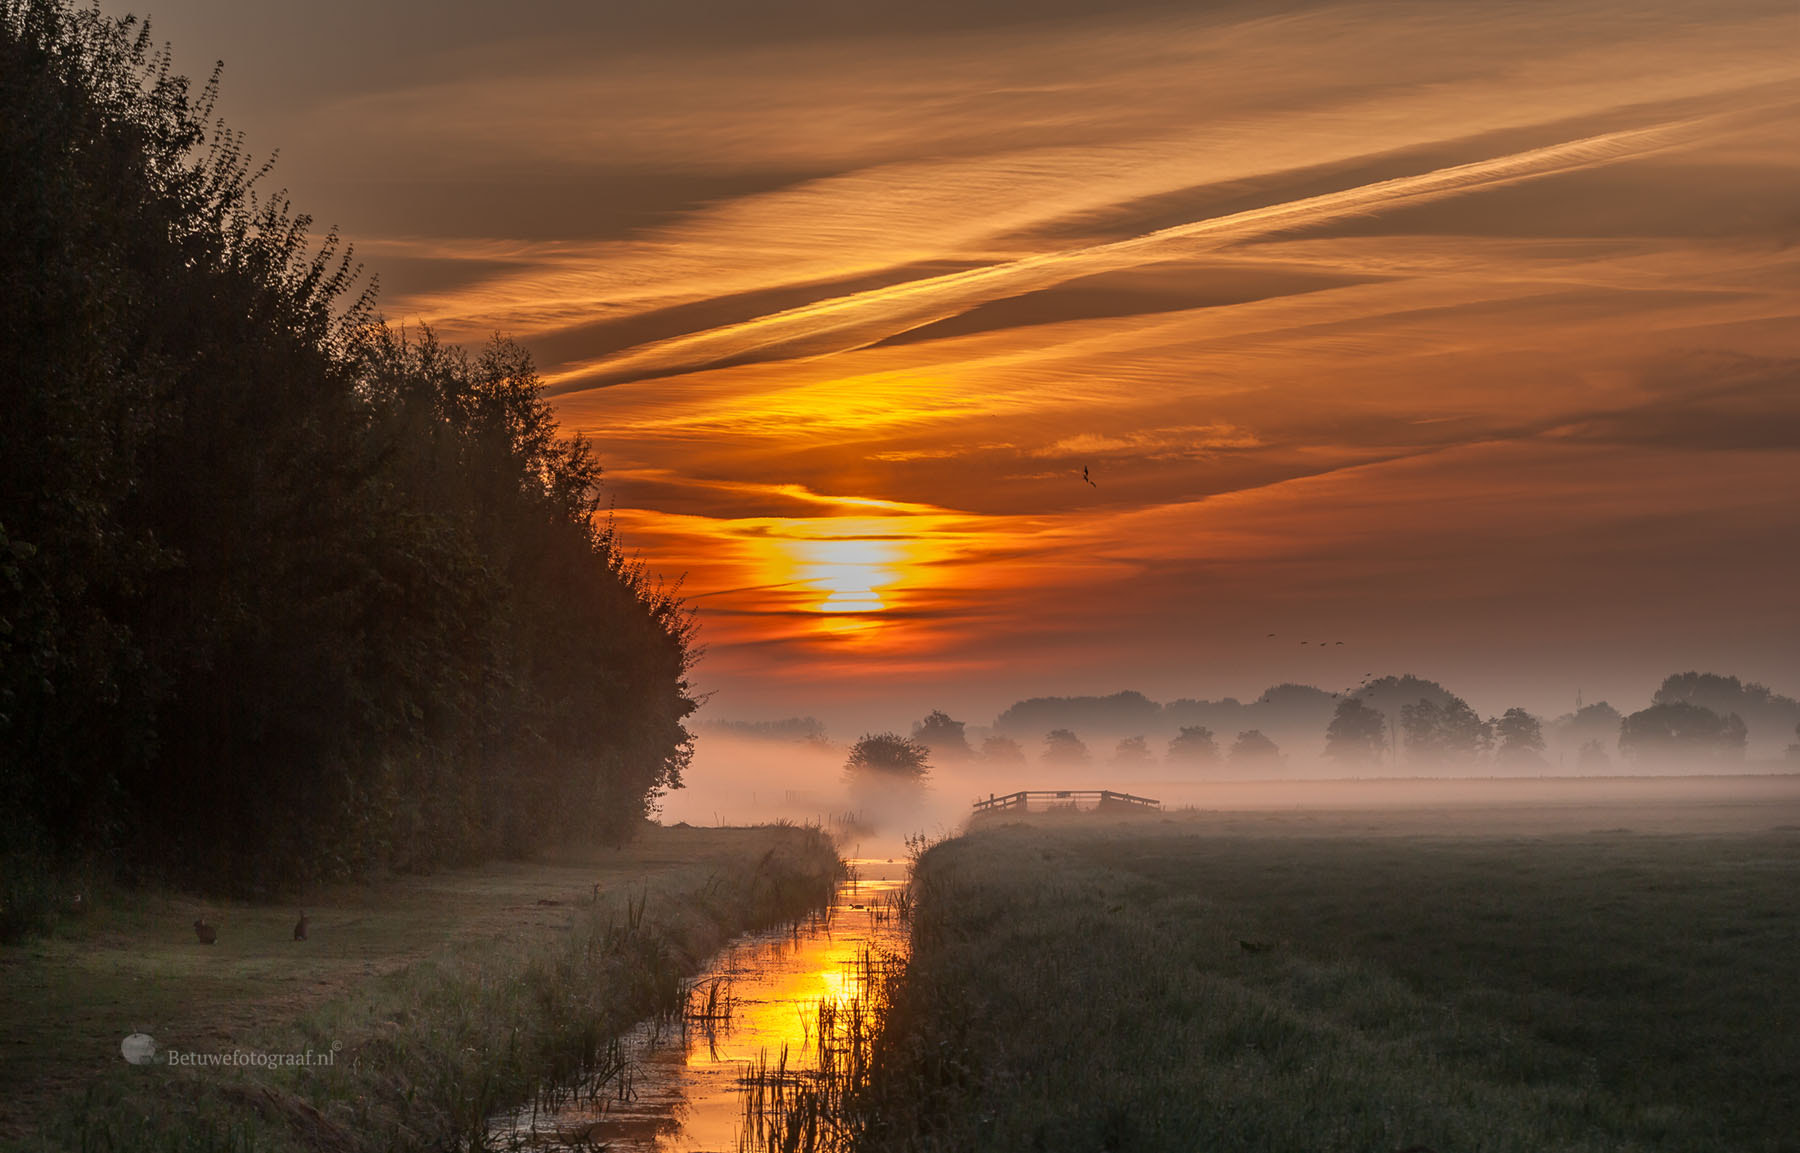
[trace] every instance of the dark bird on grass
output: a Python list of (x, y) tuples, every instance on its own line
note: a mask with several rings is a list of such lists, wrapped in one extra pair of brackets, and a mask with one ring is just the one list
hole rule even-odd
[(1083, 481), (1093, 487), (1097, 488), (1097, 484), (1090, 478), (1088, 467), (1084, 465), (1082, 477)]
[(303, 909), (293, 930), (293, 941), (307, 941), (309, 918)]
[(1341, 646), (1346, 642), (1339, 640), (1335, 642), (1334, 641), (1335, 645)]
[(541, 898), (536, 901), (537, 906), (551, 907), (559, 906), (563, 903), (558, 900)]
[(201, 919), (197, 919), (194, 923), (195, 932), (200, 943), (210, 945), (215, 943), (217, 938), (217, 931), (215, 927), (208, 924)]
[(1243, 952), (1254, 954), (1266, 953), (1274, 948), (1273, 944), (1268, 942), (1259, 942), (1239, 939), (1238, 943)]
[(1275, 638), (1278, 634), (1271, 632), (1267, 634), (1267, 638)]

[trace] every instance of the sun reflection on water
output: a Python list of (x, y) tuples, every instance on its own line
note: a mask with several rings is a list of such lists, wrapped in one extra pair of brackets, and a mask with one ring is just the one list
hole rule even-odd
[(886, 898), (904, 884), (905, 864), (874, 860), (851, 861), (864, 879), (838, 890), (829, 922), (803, 926), (797, 933), (768, 932), (730, 947), (712, 962), (698, 982), (722, 981), (729, 989), (727, 1018), (712, 1026), (692, 1026), (673, 1035), (642, 1027), (629, 1043), (629, 1092), (621, 1094), (609, 1086), (592, 1105), (584, 1099), (546, 1114), (522, 1114), (495, 1130), (502, 1137), (529, 1133), (534, 1144), (556, 1149), (597, 1142), (622, 1153), (690, 1153), (739, 1148), (744, 1113), (740, 1085), (747, 1071), (761, 1064), (783, 1064), (790, 1072), (818, 1067), (818, 1026), (821, 1004), (845, 1005), (864, 996), (865, 952), (896, 953), (906, 948), (905, 928), (880, 913)]

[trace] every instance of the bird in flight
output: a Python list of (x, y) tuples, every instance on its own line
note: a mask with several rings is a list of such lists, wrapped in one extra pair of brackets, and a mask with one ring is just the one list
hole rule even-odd
[(1088, 467), (1084, 465), (1082, 478), (1085, 483), (1097, 488), (1097, 484), (1090, 478)]

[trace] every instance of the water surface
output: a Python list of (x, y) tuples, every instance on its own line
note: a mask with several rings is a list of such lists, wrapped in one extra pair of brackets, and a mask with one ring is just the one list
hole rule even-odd
[(906, 858), (850, 858), (853, 879), (838, 887), (829, 914), (795, 928), (743, 935), (714, 957), (694, 981), (690, 1007), (703, 1006), (716, 988), (721, 1009), (716, 1020), (640, 1025), (621, 1042), (625, 1070), (586, 1087), (574, 1102), (550, 1111), (527, 1110), (494, 1126), (495, 1141), (550, 1149), (600, 1145), (620, 1153), (738, 1153), (743, 1119), (740, 1079), (759, 1062), (775, 1065), (785, 1053), (790, 1072), (817, 1068), (817, 1018), (822, 1001), (845, 1005), (864, 996), (859, 960), (866, 951), (900, 952), (906, 945), (905, 927), (890, 915), (890, 902), (905, 884)]

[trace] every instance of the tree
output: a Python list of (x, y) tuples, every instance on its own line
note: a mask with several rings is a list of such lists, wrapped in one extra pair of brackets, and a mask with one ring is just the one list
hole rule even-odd
[(1041, 759), (1046, 763), (1061, 765), (1084, 765), (1089, 763), (1091, 758), (1087, 747), (1072, 730), (1059, 728), (1046, 733), (1045, 749)]
[(1213, 731), (1204, 725), (1181, 726), (1176, 736), (1169, 743), (1167, 757), (1168, 762), (1192, 765), (1205, 765), (1216, 764), (1220, 758), (1220, 753)]
[(973, 755), (964, 731), (964, 722), (954, 720), (942, 710), (934, 710), (922, 721), (914, 723), (912, 737), (927, 746), (932, 754), (942, 759), (965, 759)]
[(1785, 743), (1787, 733), (1800, 722), (1800, 701), (1773, 692), (1766, 686), (1753, 682), (1743, 682), (1737, 677), (1708, 673), (1688, 672), (1667, 677), (1652, 698), (1652, 705), (1684, 703), (1705, 707), (1722, 716), (1737, 715), (1745, 722), (1750, 744), (1764, 752), (1773, 753)]
[(891, 732), (865, 733), (851, 749), (846, 762), (846, 772), (854, 778), (919, 781), (928, 774), (930, 750), (920, 741)]
[(1119, 740), (1111, 761), (1114, 765), (1127, 768), (1151, 765), (1154, 760), (1144, 736), (1135, 736)]
[(1618, 742), (1623, 755), (1640, 762), (1667, 764), (1704, 764), (1742, 760), (1747, 743), (1746, 725), (1736, 714), (1725, 716), (1701, 706), (1684, 703), (1654, 705), (1624, 718)]
[(1603, 743), (1595, 738), (1582, 743), (1578, 752), (1578, 767), (1583, 774), (1606, 774), (1612, 770), (1612, 759)]
[(1510, 708), (1500, 718), (1489, 723), (1498, 739), (1496, 758), (1498, 763), (1512, 767), (1541, 767), (1547, 764), (1544, 755), (1545, 744), (1539, 719), (1520, 708)]
[(1800, 724), (1796, 724), (1795, 729), (1796, 742), (1788, 745), (1786, 752), (1788, 760), (1800, 762)]
[(1023, 764), (1027, 761), (1024, 749), (1015, 741), (1004, 736), (991, 735), (984, 739), (981, 748), (981, 756), (987, 761), (994, 764)]
[(473, 354), (382, 325), (347, 249), (259, 182), (264, 170), (214, 117), (214, 84), (193, 92), (138, 24), (58, 0), (0, 0), (0, 826), (0, 858), (20, 831), (51, 854), (108, 856), (189, 884), (264, 891), (362, 871), (525, 852), (554, 837), (617, 840), (635, 827), (688, 763), (692, 621), (680, 599), (623, 551), (604, 517), (600, 464), (582, 439), (562, 434), (526, 351), (500, 338)]
[(1234, 767), (1250, 769), (1267, 768), (1279, 765), (1282, 759), (1278, 745), (1258, 730), (1252, 729), (1238, 733), (1229, 753), (1231, 763)]
[(1547, 726), (1546, 738), (1557, 748), (1560, 756), (1575, 750), (1578, 761), (1582, 755), (1579, 751), (1591, 743), (1597, 743), (1602, 752), (1610, 754), (1620, 732), (1623, 715), (1608, 703), (1603, 701), (1579, 707), (1574, 713), (1561, 715)]
[(1381, 714), (1353, 696), (1341, 701), (1327, 729), (1325, 755), (1345, 764), (1368, 765), (1383, 761), (1388, 749), (1387, 726)]
[(1115, 734), (1146, 730), (1156, 726), (1161, 718), (1162, 706), (1134, 690), (1103, 696), (1033, 698), (1017, 702), (996, 717), (995, 728), (1000, 732), (1014, 735), (1045, 731), (1054, 727), (1072, 728), (1078, 726), (1086, 730)]
[(1401, 722), (1408, 760), (1422, 765), (1471, 764), (1486, 751), (1492, 740), (1492, 729), (1459, 697), (1451, 695), (1445, 703), (1439, 704), (1427, 698), (1401, 708)]

